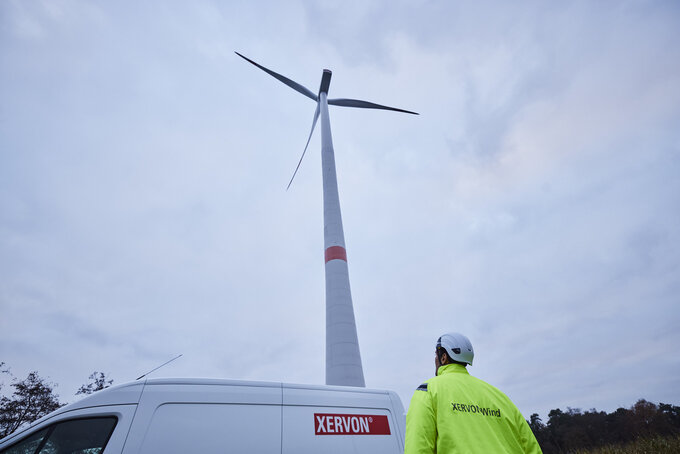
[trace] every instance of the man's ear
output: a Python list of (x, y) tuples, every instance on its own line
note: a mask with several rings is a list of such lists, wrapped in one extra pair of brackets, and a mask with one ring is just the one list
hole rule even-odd
[(442, 351), (440, 359), (440, 363), (443, 365), (445, 365), (451, 363), (451, 361), (446, 350), (442, 349)]

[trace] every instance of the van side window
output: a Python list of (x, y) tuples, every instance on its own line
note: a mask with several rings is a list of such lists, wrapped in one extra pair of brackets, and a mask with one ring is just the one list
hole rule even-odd
[(30, 436), (19, 443), (7, 449), (2, 451), (2, 454), (32, 454), (36, 452), (37, 448), (41, 445), (43, 440), (51, 428), (46, 428), (39, 431)]
[(18, 443), (0, 452), (0, 454), (101, 454), (110, 437), (117, 422), (117, 417), (98, 417), (85, 419), (76, 419), (60, 422), (44, 429), (32, 435)]

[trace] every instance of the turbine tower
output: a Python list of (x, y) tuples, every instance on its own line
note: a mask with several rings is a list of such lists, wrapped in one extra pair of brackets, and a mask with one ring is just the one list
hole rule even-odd
[(363, 387), (365, 384), (350, 289), (347, 259), (339, 200), (335, 162), (328, 109), (328, 105), (389, 110), (417, 115), (417, 113), (360, 100), (350, 99), (327, 99), (332, 74), (330, 70), (324, 68), (319, 90), (317, 94), (303, 86), (259, 64), (236, 52), (236, 54), (295, 90), (316, 102), (316, 108), (310, 133), (301, 157), (288, 185), (289, 188), (303, 159), (319, 116), (321, 117), (321, 141), (323, 188), (326, 305), (326, 384)]

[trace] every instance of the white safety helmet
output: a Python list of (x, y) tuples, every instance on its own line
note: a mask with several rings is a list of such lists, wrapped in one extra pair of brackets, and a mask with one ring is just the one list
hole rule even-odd
[(472, 345), (469, 339), (465, 336), (459, 333), (446, 333), (439, 338), (435, 349), (444, 348), (451, 359), (455, 361), (472, 365), (474, 356), (474, 353)]

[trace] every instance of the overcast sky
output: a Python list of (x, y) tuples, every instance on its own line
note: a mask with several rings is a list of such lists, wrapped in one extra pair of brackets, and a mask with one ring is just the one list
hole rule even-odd
[(329, 97), (352, 97), (418, 111), (421, 116), (334, 107), (330, 110), (355, 312), (367, 386), (398, 391), (406, 408), (414, 389), (434, 372), (434, 342), (444, 331), (462, 331), (472, 340), (476, 355), (471, 373), (503, 389), (526, 416), (566, 407), (612, 411), (640, 398), (680, 405), (680, 5), (673, 1), (532, 2), (340, 1), (318, 2), (5, 0), (0, 3), (0, 357), (19, 378), (34, 370), (56, 383), (61, 399), (68, 402), (93, 370), (106, 372), (118, 383), (132, 380), (181, 352), (184, 356), (151, 376), (226, 378), (323, 384), (325, 327), (322, 197), (318, 129), (292, 188), (285, 190), (309, 133), (315, 104), (234, 55), (235, 50), (317, 92), (323, 67), (334, 71)]

